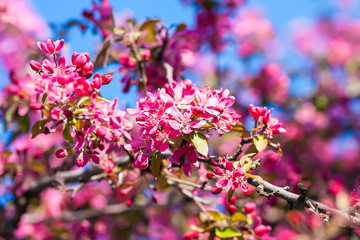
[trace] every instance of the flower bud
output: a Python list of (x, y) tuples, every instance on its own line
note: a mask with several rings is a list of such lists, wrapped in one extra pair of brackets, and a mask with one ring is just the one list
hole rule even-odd
[(119, 52), (118, 59), (119, 57), (119, 61), (123, 66), (127, 67), (125, 66), (128, 66), (129, 58), (130, 58), (128, 53), (122, 52), (120, 54)]
[(131, 207), (133, 203), (134, 202), (130, 199), (127, 199), (126, 201), (126, 205), (129, 207)]
[(246, 214), (253, 212), (255, 210), (256, 206), (256, 204), (252, 202), (248, 202), (244, 205), (244, 209), (245, 213), (248, 213)]
[(112, 75), (108, 74), (107, 74), (103, 76), (101, 80), (102, 80), (102, 85), (107, 85), (111, 82), (113, 78)]
[(34, 71), (38, 72), (42, 70), (42, 65), (38, 62), (34, 60), (30, 60), (30, 66)]
[(42, 109), (43, 105), (42, 103), (38, 102), (34, 102), (30, 104), (30, 109), (35, 110), (33, 111), (38, 110)]
[(79, 167), (83, 167), (85, 162), (83, 158), (82, 157), (78, 157), (76, 160), (76, 165)]
[(211, 193), (215, 195), (219, 194), (222, 190), (223, 189), (218, 187), (214, 187), (211, 189)]
[(194, 239), (198, 239), (200, 237), (200, 233), (199, 232), (195, 230), (195, 231), (192, 232), (193, 237)]
[(209, 171), (209, 172), (206, 173), (206, 178), (210, 180), (215, 178), (215, 174), (214, 173)]
[(229, 204), (228, 211), (230, 214), (234, 214), (237, 210), (237, 207), (235, 205), (231, 204), (230, 206)]
[(185, 82), (184, 83), (187, 89), (187, 90), (191, 89), (193, 84), (191, 80), (187, 79), (183, 81)]
[(236, 201), (237, 200), (235, 196), (232, 196), (229, 202), (232, 204), (234, 204)]
[(60, 116), (61, 112), (62, 114), (62, 109), (58, 107), (55, 107), (51, 109), (50, 114), (50, 119), (53, 121), (59, 121), (61, 119)]
[(186, 232), (188, 233), (184, 233), (183, 236), (184, 239), (192, 239), (193, 237), (193, 233), (191, 232)]
[(143, 60), (146, 60), (150, 58), (151, 56), (151, 51), (148, 49), (144, 49), (142, 55)]
[(67, 156), (68, 154), (67, 150), (65, 149), (58, 149), (55, 154), (57, 158), (63, 158)]
[(136, 68), (137, 62), (135, 60), (131, 59), (129, 59), (128, 64), (129, 67), (132, 68)]
[(99, 126), (101, 127), (97, 128), (96, 133), (97, 136), (101, 138), (104, 138), (107, 132), (107, 128), (104, 126)]

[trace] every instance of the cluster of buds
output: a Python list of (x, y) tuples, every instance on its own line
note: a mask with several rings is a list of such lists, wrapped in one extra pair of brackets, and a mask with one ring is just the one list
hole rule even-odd
[(282, 127), (282, 125), (277, 118), (272, 118), (271, 114), (273, 110), (272, 107), (268, 112), (266, 107), (259, 107), (255, 106), (251, 103), (248, 108), (250, 114), (257, 124), (263, 124), (263, 127), (257, 129), (261, 132), (262, 131), (266, 134), (268, 138), (272, 139), (273, 135), (283, 133), (287, 131)]

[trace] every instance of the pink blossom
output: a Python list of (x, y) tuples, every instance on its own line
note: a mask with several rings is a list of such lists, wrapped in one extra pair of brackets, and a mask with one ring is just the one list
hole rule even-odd
[(54, 54), (60, 51), (64, 44), (64, 40), (63, 39), (59, 40), (57, 40), (54, 42), (50, 39), (49, 38), (46, 42), (46, 43), (41, 42), (37, 42), (38, 47), (45, 53), (48, 54)]

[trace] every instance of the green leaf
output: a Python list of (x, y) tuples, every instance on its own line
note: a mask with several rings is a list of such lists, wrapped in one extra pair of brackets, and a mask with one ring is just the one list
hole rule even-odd
[(69, 124), (65, 123), (67, 124), (64, 124), (63, 129), (63, 135), (64, 139), (71, 143), (73, 143), (73, 139), (71, 135), (71, 130)]
[(195, 147), (198, 153), (203, 154), (201, 155), (207, 156), (208, 152), (208, 146), (207, 141), (204, 135), (199, 133), (196, 133), (192, 135), (191, 134), (190, 139), (191, 141)]
[(181, 136), (175, 139), (171, 139), (169, 140), (169, 144), (171, 145), (174, 150), (179, 149), (181, 145), (183, 139)]
[(20, 122), (20, 126), (23, 131), (28, 132), (30, 128), (30, 119), (28, 114), (27, 114), (23, 116), (22, 115)]
[(9, 121), (13, 120), (13, 117), (17, 108), (17, 106), (16, 105), (12, 105), (8, 110), (5, 115), (5, 121), (7, 122), (11, 122)]
[(156, 180), (158, 179), (160, 172), (161, 164), (161, 160), (159, 154), (159, 152), (155, 152), (152, 157), (151, 162), (151, 169), (152, 173)]
[(229, 190), (227, 194), (227, 202), (230, 202), (230, 200), (232, 197), (235, 191), (236, 190), (234, 190), (230, 188), (229, 189)]
[(31, 130), (32, 136), (32, 138), (34, 138), (38, 135), (42, 133), (44, 133), (45, 129), (45, 125), (51, 120), (45, 119), (41, 119), (43, 120), (40, 120), (34, 124)]
[(45, 92), (42, 97), (42, 103), (45, 103), (48, 97), (48, 96)]
[(44, 166), (42, 164), (35, 162), (34, 162), (27, 164), (27, 166), (28, 168), (37, 172), (44, 172), (45, 170)]
[(255, 135), (257, 136), (254, 136), (253, 140), (256, 148), (259, 152), (263, 151), (267, 146), (268, 142), (266, 138), (264, 136), (260, 135)]
[(241, 236), (243, 235), (231, 226), (230, 226), (228, 227), (227, 227), (223, 230), (221, 230), (218, 228), (215, 229), (215, 233), (217, 237), (223, 238), (227, 238), (239, 236)]
[(245, 215), (239, 212), (237, 212), (232, 215), (230, 220), (233, 222), (247, 222), (248, 219), (247, 218)]
[(213, 216), (213, 218), (215, 222), (218, 221), (224, 220), (227, 219), (227, 216), (220, 213), (221, 212), (208, 210), (206, 211), (212, 218)]
[(162, 20), (154, 19), (150, 19), (148, 20), (141, 25), (139, 29), (140, 31), (144, 30), (148, 28), (151, 28), (157, 24), (161, 22), (162, 22)]
[(245, 152), (246, 155), (249, 154), (253, 153), (254, 155), (258, 153), (258, 151), (254, 144), (251, 144), (247, 149)]

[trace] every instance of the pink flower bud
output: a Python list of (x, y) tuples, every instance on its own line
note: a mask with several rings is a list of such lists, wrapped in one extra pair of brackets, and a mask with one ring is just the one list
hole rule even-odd
[(209, 172), (206, 173), (206, 178), (210, 180), (215, 178), (215, 174), (214, 173), (209, 171)]
[(198, 239), (200, 237), (200, 233), (197, 231), (193, 231), (192, 234), (194, 239)]
[(236, 201), (237, 200), (235, 196), (232, 196), (229, 202), (232, 204), (234, 204)]
[(50, 114), (50, 119), (53, 121), (58, 121), (62, 118), (60, 116), (62, 112), (62, 109), (58, 107), (55, 107), (51, 109)]
[(129, 59), (130, 57), (128, 53), (122, 52), (120, 54), (119, 52), (118, 59), (119, 57), (119, 61), (123, 66), (127, 67), (128, 65)]
[(258, 225), (254, 230), (254, 232), (256, 235), (261, 237), (267, 234), (271, 231), (271, 227), (269, 226), (262, 225)]
[(38, 62), (34, 60), (30, 60), (30, 66), (34, 71), (38, 72), (42, 70), (42, 65)]
[(111, 82), (113, 78), (112, 75), (108, 74), (107, 74), (103, 76), (102, 79), (102, 85), (106, 85), (110, 83)]
[(96, 73), (93, 78), (93, 81), (90, 83), (93, 88), (98, 89), (101, 87), (102, 83), (101, 77), (99, 73)]
[(67, 156), (68, 154), (67, 150), (65, 149), (58, 149), (55, 154), (57, 158), (63, 158)]
[(77, 132), (76, 133), (76, 138), (81, 141), (82, 140), (84, 139), (84, 133), (79, 131)]
[(66, 118), (70, 118), (74, 115), (73, 114), (70, 110), (67, 109), (66, 108), (63, 112)]
[(88, 61), (88, 59), (86, 55), (84, 54), (86, 53), (81, 53), (77, 54), (75, 51), (72, 56), (72, 63), (78, 67), (80, 67), (80, 68), (84, 66)]
[(136, 68), (137, 62), (135, 60), (131, 59), (129, 59), (128, 64), (129, 67), (132, 68)]
[(30, 104), (30, 108), (35, 111), (35, 110), (39, 110), (42, 109), (43, 105), (41, 102), (34, 102)]
[(183, 81), (185, 82), (184, 83), (186, 86), (187, 90), (191, 89), (193, 84), (191, 80), (187, 79)]
[(215, 195), (219, 194), (222, 190), (223, 189), (218, 187), (214, 187), (211, 189), (211, 193)]
[(107, 132), (107, 128), (104, 126), (99, 126), (101, 127), (97, 128), (96, 133), (97, 136), (101, 138), (104, 138)]
[(82, 157), (78, 157), (76, 160), (76, 165), (79, 167), (83, 167), (85, 162), (83, 158)]
[(184, 233), (183, 236), (184, 239), (192, 239), (193, 237), (193, 233), (191, 232), (186, 232), (188, 233)]
[(231, 204), (230, 204), (228, 208), (228, 212), (231, 214), (233, 214), (237, 211), (237, 207), (235, 205)]
[(253, 212), (255, 210), (256, 206), (256, 204), (252, 202), (248, 202), (244, 205), (244, 209), (245, 213), (248, 213), (246, 214)]
[(142, 54), (143, 60), (146, 60), (150, 58), (151, 56), (151, 51), (148, 49), (144, 49)]
[(134, 202), (130, 199), (127, 199), (126, 201), (126, 205), (129, 207), (131, 207), (133, 203)]
[(83, 71), (88, 72), (92, 71), (94, 66), (92, 62), (87, 62), (82, 68)]
[(98, 147), (101, 151), (103, 151), (105, 147), (104, 144), (100, 143)]

